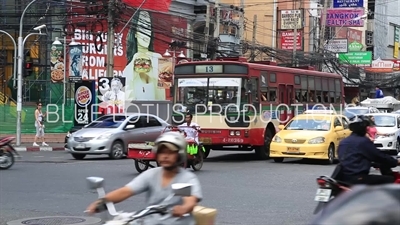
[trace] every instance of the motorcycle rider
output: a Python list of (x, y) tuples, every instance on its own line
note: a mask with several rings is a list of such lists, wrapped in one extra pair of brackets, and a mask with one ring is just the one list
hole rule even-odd
[(102, 199), (97, 200), (88, 207), (86, 211), (90, 214), (97, 212), (99, 207), (104, 205), (107, 202), (119, 203), (127, 199), (132, 196), (147, 192), (147, 205), (165, 204), (164, 200), (173, 193), (171, 186), (174, 183), (187, 183), (192, 184), (191, 190), (192, 195), (188, 197), (175, 197), (172, 199), (180, 198), (182, 204), (172, 207), (172, 217), (159, 222), (160, 215), (155, 214), (145, 218), (146, 224), (156, 224), (195, 225), (195, 220), (191, 213), (196, 205), (201, 201), (202, 197), (201, 187), (197, 176), (191, 172), (180, 167), (181, 163), (186, 161), (186, 149), (187, 143), (183, 136), (176, 132), (168, 132), (160, 135), (155, 142), (154, 150), (156, 155), (156, 159), (160, 167), (148, 170), (135, 177), (132, 181), (125, 186), (109, 193)]
[(342, 169), (342, 180), (352, 184), (366, 184), (373, 185), (378, 184), (393, 183), (395, 179), (394, 176), (388, 175), (370, 175), (369, 173), (372, 163), (372, 162), (377, 163), (387, 168), (393, 168), (400, 164), (400, 159), (397, 160), (377, 149), (371, 141), (366, 136), (369, 120), (363, 116), (357, 116), (350, 120), (349, 128), (352, 132), (350, 136), (341, 141), (338, 148), (338, 153), (339, 159)]
[(400, 224), (400, 218), (399, 214), (400, 210), (400, 186), (396, 184), (387, 184), (389, 185), (365, 186), (360, 186), (339, 196), (325, 208), (323, 212), (319, 214), (311, 221), (310, 225), (359, 225), (391, 225)]
[(185, 123), (182, 124), (178, 126), (179, 128), (180, 129), (186, 133), (187, 137), (187, 138), (191, 138), (195, 140), (198, 145), (199, 143), (199, 136), (198, 134), (200, 130), (200, 126), (196, 123), (192, 121), (193, 117), (194, 116), (190, 113), (187, 113), (185, 116)]

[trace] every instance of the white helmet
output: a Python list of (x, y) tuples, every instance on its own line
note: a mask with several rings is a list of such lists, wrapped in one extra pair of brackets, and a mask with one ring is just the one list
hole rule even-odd
[(186, 162), (186, 158), (187, 142), (185, 138), (181, 133), (177, 132), (170, 131), (162, 134), (156, 139), (155, 144), (153, 151), (155, 151), (155, 154), (157, 154), (160, 148), (160, 147), (164, 146), (173, 151), (177, 151), (179, 154), (179, 164)]

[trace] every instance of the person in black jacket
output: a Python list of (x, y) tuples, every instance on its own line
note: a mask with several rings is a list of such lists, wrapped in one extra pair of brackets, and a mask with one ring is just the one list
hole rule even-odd
[(350, 120), (350, 123), (349, 127), (352, 132), (350, 136), (341, 141), (338, 148), (338, 154), (340, 163), (342, 167), (342, 180), (352, 184), (367, 184), (372, 185), (379, 184), (394, 183), (395, 177), (390, 174), (386, 175), (371, 175), (369, 174), (372, 163), (376, 163), (382, 166), (382, 167), (391, 168), (395, 167), (400, 164), (400, 159), (397, 160), (377, 149), (371, 141), (366, 137), (367, 127), (369, 123), (368, 119), (362, 116), (358, 116)]

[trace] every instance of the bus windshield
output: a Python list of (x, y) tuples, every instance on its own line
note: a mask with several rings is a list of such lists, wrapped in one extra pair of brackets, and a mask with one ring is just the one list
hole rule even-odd
[[(224, 110), (228, 106), (230, 111), (238, 111), (237, 107), (248, 102), (245, 88), (242, 87), (244, 83), (242, 78), (182, 78), (177, 80), (177, 93), (175, 97), (175, 104), (181, 104), (185, 107), (181, 110), (194, 112), (200, 110), (200, 106), (195, 109), (197, 105), (202, 104), (208, 108), (204, 110), (210, 110), (217, 111)], [(214, 110), (210, 108), (212, 106), (219, 108)]]

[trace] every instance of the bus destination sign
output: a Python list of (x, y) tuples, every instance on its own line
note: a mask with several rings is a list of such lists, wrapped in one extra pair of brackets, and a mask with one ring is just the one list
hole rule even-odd
[(223, 72), (223, 65), (196, 65), (195, 67), (195, 71), (196, 75), (198, 73), (218, 74), (222, 74)]

